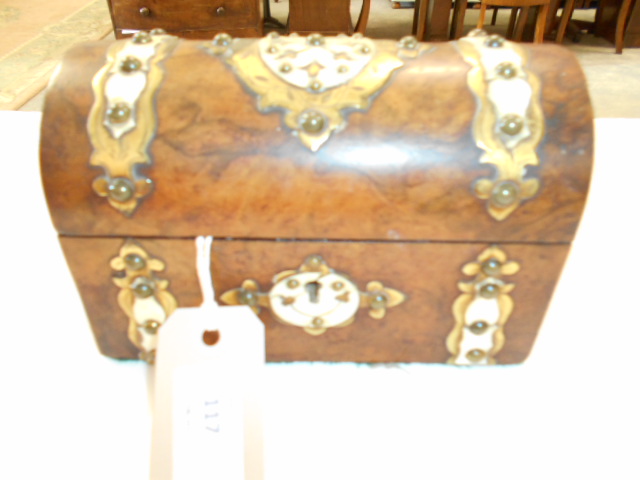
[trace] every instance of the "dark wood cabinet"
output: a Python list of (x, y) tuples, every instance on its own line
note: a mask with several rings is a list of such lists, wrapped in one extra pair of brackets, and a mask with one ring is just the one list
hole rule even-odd
[(262, 2), (258, 0), (214, 0), (198, 1), (176, 0), (108, 0), (115, 33), (117, 38), (121, 38), (127, 35), (129, 31), (146, 30), (161, 28), (172, 34), (186, 38), (199, 38), (208, 39), (213, 37), (216, 33), (225, 32), (237, 37), (255, 37), (263, 35), (263, 25)]

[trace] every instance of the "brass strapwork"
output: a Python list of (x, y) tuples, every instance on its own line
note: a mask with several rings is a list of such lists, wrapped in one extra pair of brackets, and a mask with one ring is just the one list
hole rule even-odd
[(474, 191), (479, 198), (487, 201), (487, 210), (492, 217), (500, 221), (508, 217), (523, 201), (531, 198), (538, 192), (540, 185), (539, 179), (527, 176), (527, 167), (540, 165), (537, 149), (544, 135), (545, 123), (540, 97), (540, 79), (527, 67), (528, 59), (525, 49), (496, 35), (488, 35), (479, 29), (458, 41), (457, 45), (464, 58), (472, 67), (468, 74), (467, 82), (477, 101), (478, 105), (472, 128), (474, 138), (477, 145), (484, 152), (479, 162), (495, 165), (496, 175), (492, 178), (481, 178), (475, 182)]
[(447, 363), (459, 365), (488, 365), (495, 364), (495, 356), (502, 348), (505, 342), (504, 327), (511, 314), (514, 304), (509, 294), (516, 284), (504, 282), (503, 277), (517, 273), (520, 268), (519, 263), (509, 260), (505, 252), (496, 245), (484, 250), (475, 261), (465, 264), (461, 270), (466, 276), (475, 276), (471, 282), (459, 282), (458, 287), (462, 293), (453, 303), (454, 327), (446, 341), (447, 349), (452, 354)]
[(138, 170), (139, 165), (149, 165), (152, 161), (148, 151), (150, 144), (156, 133), (157, 117), (155, 110), (155, 95), (164, 75), (161, 63), (176, 46), (178, 38), (167, 35), (163, 30), (157, 29), (150, 32), (139, 32), (129, 40), (116, 42), (108, 49), (106, 65), (93, 77), (94, 102), (87, 121), (87, 130), (93, 149), (90, 164), (102, 168), (104, 173), (93, 181), (93, 189), (100, 197), (106, 197), (111, 206), (127, 216), (132, 215), (142, 198), (150, 193), (153, 185), (152, 180), (142, 175)]
[(263, 307), (270, 310), (276, 319), (286, 324), (303, 328), (309, 334), (320, 335), (330, 328), (347, 326), (353, 322), (356, 313), (359, 308), (368, 308), (370, 317), (380, 319), (384, 317), (387, 309), (401, 304), (407, 297), (401, 292), (390, 288), (377, 281), (368, 282), (365, 291), (361, 292), (353, 281), (346, 275), (332, 270), (320, 255), (310, 255), (297, 270), (287, 270), (274, 275), (272, 288), (267, 292), (262, 292), (258, 283), (251, 279), (245, 280), (240, 287), (226, 292), (220, 297), (223, 302), (233, 305), (248, 305), (258, 314)]
[(250, 91), (256, 95), (258, 108), (261, 112), (269, 112), (276, 108), (284, 111), (284, 122), (310, 151), (316, 151), (333, 135), (347, 126), (347, 110), (367, 110), (374, 98), (389, 81), (393, 72), (405, 65), (405, 60), (411, 60), (431, 48), (412, 37), (405, 37), (399, 42), (386, 41), (374, 42), (358, 33), (351, 36), (325, 37), (317, 33), (304, 37), (293, 35), (287, 37), (273, 33), (259, 41), (240, 47), (227, 35), (219, 35), (203, 46), (207, 52), (226, 61)]
[(173, 296), (168, 290), (169, 281), (157, 276), (157, 272), (163, 271), (165, 267), (164, 262), (151, 256), (143, 247), (134, 241), (129, 239), (124, 243), (117, 256), (111, 259), (110, 267), (117, 272), (112, 281), (120, 288), (118, 295), (118, 303), (129, 319), (128, 336), (134, 345), (140, 349), (140, 357), (153, 364), (157, 342), (157, 334), (158, 330), (177, 307), (177, 302)]

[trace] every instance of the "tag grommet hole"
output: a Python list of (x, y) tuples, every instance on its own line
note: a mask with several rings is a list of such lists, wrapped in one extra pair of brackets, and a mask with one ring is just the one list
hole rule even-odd
[(220, 332), (217, 330), (205, 330), (202, 337), (204, 343), (209, 346), (213, 346), (219, 342), (220, 338)]

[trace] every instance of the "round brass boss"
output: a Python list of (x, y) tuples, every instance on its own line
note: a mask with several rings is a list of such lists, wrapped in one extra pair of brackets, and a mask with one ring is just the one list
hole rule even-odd
[(488, 276), (495, 276), (501, 274), (501, 264), (498, 260), (494, 258), (489, 259), (484, 261), (481, 265), (481, 269), (484, 274)]
[(125, 256), (124, 260), (127, 267), (128, 268), (135, 271), (143, 269), (146, 265), (146, 262), (140, 255), (131, 253)]
[(511, 136), (516, 135), (521, 132), (524, 127), (524, 119), (520, 115), (512, 114), (507, 114), (500, 119), (499, 126), (500, 131), (506, 134)]
[(109, 122), (115, 124), (119, 124), (124, 123), (130, 119), (132, 111), (128, 104), (121, 102), (108, 109), (106, 113), (107, 118)]
[(508, 181), (502, 181), (495, 186), (491, 194), (491, 202), (498, 207), (508, 207), (514, 204), (518, 200), (519, 194), (519, 187), (514, 182)]
[(484, 333), (488, 328), (489, 327), (488, 323), (482, 320), (480, 320), (475, 322), (468, 327), (471, 332), (476, 335), (480, 335)]
[(466, 356), (468, 360), (474, 363), (476, 363), (483, 360), (486, 356), (486, 352), (480, 349), (472, 349), (466, 353)]
[(118, 202), (125, 202), (129, 200), (134, 196), (135, 188), (133, 184), (128, 178), (118, 177), (113, 179), (109, 182), (108, 189), (108, 193), (109, 197)]
[(479, 293), (481, 297), (487, 299), (491, 299), (497, 297), (499, 293), (499, 289), (498, 285), (490, 283), (484, 285), (480, 288)]
[(250, 306), (251, 307), (256, 306), (258, 302), (258, 298), (255, 292), (251, 291), (252, 290), (241, 289), (238, 294), (238, 299), (241, 304)]
[(320, 133), (325, 129), (326, 125), (326, 121), (324, 115), (318, 112), (314, 111), (307, 111), (300, 115), (299, 119), (299, 123), (303, 130), (309, 133)]
[(133, 290), (136, 296), (140, 298), (148, 298), (154, 294), (154, 288), (147, 278), (141, 278), (139, 282), (134, 286)]
[(120, 64), (120, 70), (125, 73), (129, 73), (134, 72), (140, 70), (142, 63), (138, 58), (131, 56), (127, 56)]

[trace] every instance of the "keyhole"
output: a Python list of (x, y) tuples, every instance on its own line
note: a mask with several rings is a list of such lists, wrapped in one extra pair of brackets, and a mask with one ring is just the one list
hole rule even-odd
[(320, 289), (322, 285), (315, 281), (314, 282), (310, 282), (305, 285), (305, 289), (306, 289), (309, 295), (310, 301), (312, 303), (318, 303), (318, 294)]

